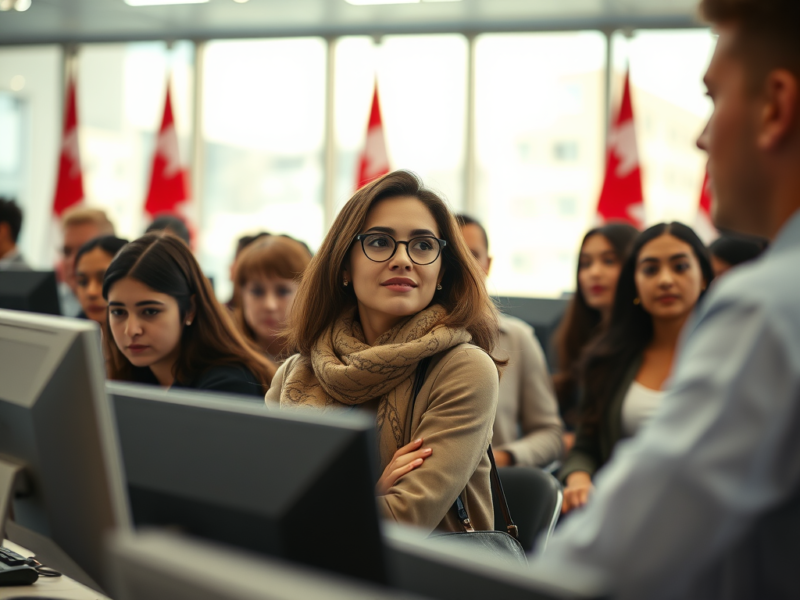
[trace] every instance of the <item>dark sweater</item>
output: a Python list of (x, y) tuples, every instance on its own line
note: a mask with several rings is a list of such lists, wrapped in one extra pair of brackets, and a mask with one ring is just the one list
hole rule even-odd
[[(216, 392), (238, 394), (256, 397), (263, 402), (266, 391), (262, 385), (251, 371), (242, 365), (225, 365), (210, 368), (199, 374), (189, 382), (175, 381), (173, 388), (193, 389)], [(135, 382), (144, 383), (159, 385), (158, 381), (150, 369), (145, 367), (135, 369)]]

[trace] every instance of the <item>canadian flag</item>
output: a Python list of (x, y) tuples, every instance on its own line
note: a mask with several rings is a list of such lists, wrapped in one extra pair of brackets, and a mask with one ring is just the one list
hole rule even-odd
[(630, 223), (638, 228), (643, 228), (645, 215), (638, 150), (636, 138), (628, 72), (625, 77), (623, 95), (619, 113), (610, 130), (605, 178), (598, 205), (598, 217), (601, 222), (622, 221)]
[(56, 217), (60, 217), (66, 209), (80, 202), (84, 197), (79, 148), (75, 83), (74, 78), (70, 77), (67, 88), (63, 133), (60, 154), (58, 176), (54, 198), (53, 211)]
[(389, 172), (389, 164), (379, 103), (378, 89), (376, 81), (367, 131), (366, 143), (360, 158), (356, 184), (356, 189), (359, 189), (368, 183)]
[(155, 150), (149, 189), (145, 205), (145, 211), (151, 216), (161, 213), (178, 213), (180, 204), (189, 200), (188, 176), (186, 170), (180, 166), (178, 140), (175, 128), (171, 104), (170, 87), (168, 80), (164, 112)]
[(699, 206), (695, 225), (695, 229), (698, 235), (704, 243), (708, 244), (718, 237), (719, 233), (713, 224), (711, 213), (711, 209), (713, 193), (710, 177), (708, 171), (706, 171), (700, 196)]

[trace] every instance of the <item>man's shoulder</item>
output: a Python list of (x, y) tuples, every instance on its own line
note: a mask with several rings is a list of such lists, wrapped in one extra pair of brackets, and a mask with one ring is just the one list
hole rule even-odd
[(502, 313), (499, 313), (499, 322), (501, 333), (511, 335), (509, 336), (534, 335), (534, 328), (526, 322), (516, 317)]

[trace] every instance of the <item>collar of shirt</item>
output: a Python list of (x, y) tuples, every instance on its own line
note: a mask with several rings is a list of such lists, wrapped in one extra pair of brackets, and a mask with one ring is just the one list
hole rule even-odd
[(768, 253), (779, 253), (789, 249), (795, 248), (795, 246), (800, 245), (800, 210), (797, 210), (793, 215), (781, 229), (770, 248), (768, 249)]

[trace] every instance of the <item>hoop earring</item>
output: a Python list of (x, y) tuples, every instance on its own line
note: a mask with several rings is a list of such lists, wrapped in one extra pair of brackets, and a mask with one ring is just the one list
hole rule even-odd
[(345, 278), (343, 284), (346, 288), (349, 285), (349, 281), (346, 279)]
[(438, 283), (436, 289), (439, 291), (441, 291), (443, 288), (441, 284), (442, 283)]

